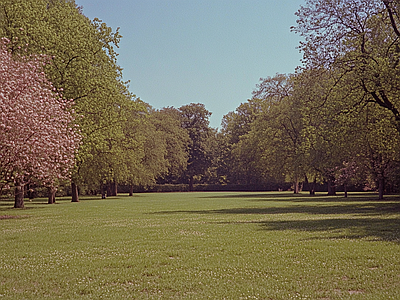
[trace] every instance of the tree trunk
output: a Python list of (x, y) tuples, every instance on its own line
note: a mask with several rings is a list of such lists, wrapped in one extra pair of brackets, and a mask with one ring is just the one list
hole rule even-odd
[(107, 186), (107, 196), (117, 196), (117, 183), (114, 181), (110, 181)]
[(328, 196), (335, 196), (336, 194), (336, 188), (332, 180), (330, 178), (328, 181)]
[(379, 196), (379, 200), (383, 200), (384, 198), (384, 187), (385, 185), (384, 178), (382, 177), (378, 179), (378, 186)]
[(133, 196), (133, 185), (130, 185), (129, 188), (129, 196)]
[(53, 204), (57, 201), (55, 201), (55, 197), (57, 189), (57, 187), (49, 187), (48, 190), (48, 204)]
[(14, 208), (24, 208), (24, 186), (17, 182), (15, 188), (15, 197)]
[(79, 202), (78, 186), (77, 186), (75, 182), (71, 182), (72, 196), (72, 202)]
[(107, 191), (105, 192), (107, 192), (107, 196), (112, 196), (111, 182), (109, 181), (107, 181), (107, 186), (106, 187)]
[(297, 176), (296, 175), (294, 182), (294, 194), (298, 194), (299, 192), (299, 181)]
[(314, 196), (315, 195), (316, 181), (316, 176), (315, 176), (313, 181), (310, 186), (310, 195)]
[(107, 189), (105, 185), (103, 184), (102, 184), (100, 189), (101, 191), (101, 197), (102, 199), (106, 199), (107, 195)]
[(347, 184), (344, 184), (344, 197), (347, 198), (348, 196), (347, 188)]
[(117, 196), (118, 190), (118, 186), (117, 182), (114, 181), (113, 184), (113, 196)]
[(193, 183), (194, 179), (192, 175), (189, 179), (189, 191), (192, 192), (193, 190)]
[(27, 195), (29, 199), (30, 203), (34, 198), (34, 191), (32, 187), (33, 187), (32, 184), (28, 184), (27, 187)]

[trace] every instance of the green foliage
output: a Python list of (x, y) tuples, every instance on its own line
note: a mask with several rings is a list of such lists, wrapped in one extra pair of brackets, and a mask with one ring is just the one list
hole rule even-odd
[(189, 150), (189, 155), (187, 169), (184, 174), (189, 180), (191, 187), (195, 176), (202, 177), (210, 165), (211, 160), (210, 153), (210, 144), (209, 139), (211, 135), (211, 130), (209, 126), (209, 118), (211, 114), (205, 107), (204, 104), (199, 104), (191, 103), (191, 104), (180, 107), (179, 111), (181, 115), (181, 125), (187, 132), (190, 139)]
[(400, 222), (398, 197), (389, 198), (385, 201), (376, 201), (373, 194), (350, 194), (349, 202), (341, 197), (326, 198), (319, 195), (311, 197), (289, 193), (187, 193), (143, 194), (133, 197), (115, 197), (105, 200), (94, 200), (83, 197), (81, 203), (72, 203), (62, 199), (57, 206), (45, 205), (45, 198), (27, 202), (27, 210), (10, 210), (12, 202), (0, 201), (0, 297), (7, 299), (101, 299), (170, 299), (240, 299), (292, 299), (399, 299)]
[(260, 99), (251, 99), (246, 102), (241, 104), (234, 112), (230, 112), (223, 117), (222, 126), (222, 132), (225, 142), (225, 148), (221, 154), (221, 162), (223, 169), (221, 170), (229, 183), (238, 183), (247, 184), (258, 183), (262, 177), (260, 172), (257, 168), (256, 157), (257, 148), (251, 146), (250, 149), (244, 149), (243, 145), (247, 140), (247, 134), (250, 132), (252, 124), (255, 121), (261, 110)]
[(114, 32), (104, 23), (97, 19), (91, 21), (81, 13), (80, 8), (76, 6), (75, 1), (23, 0), (1, 0), (0, 5), (0, 36), (5, 36), (11, 40), (11, 52), (27, 54), (33, 53), (40, 54), (45, 54), (53, 58), (52, 63), (46, 69), (46, 75), (53, 82), (55, 87), (66, 99), (74, 99), (76, 104), (74, 108), (77, 115), (77, 123), (80, 127), (84, 140), (78, 151), (75, 172), (73, 176), (74, 181), (98, 187), (103, 181), (114, 180), (121, 180), (126, 178), (127, 165), (135, 164), (144, 155), (139, 151), (125, 151), (128, 143), (133, 148), (139, 148), (142, 140), (129, 140), (125, 130), (128, 121), (129, 126), (135, 126), (135, 117), (138, 112), (145, 109), (141, 102), (136, 100), (127, 90), (126, 83), (122, 82), (121, 68), (117, 65), (115, 47), (117, 47), (121, 37), (118, 31)]
[(151, 119), (157, 131), (161, 133), (161, 135), (165, 142), (166, 151), (165, 158), (167, 162), (168, 171), (163, 173), (160, 179), (175, 180), (181, 177), (183, 173), (186, 169), (189, 155), (188, 148), (190, 144), (190, 140), (188, 132), (185, 128), (182, 127), (180, 113), (177, 109), (168, 107), (160, 110), (151, 112)]
[[(325, 161), (325, 175), (345, 161), (357, 161), (361, 168), (378, 181), (383, 181), (387, 177), (384, 170), (397, 164), (398, 157), (391, 156), (393, 149), (398, 149), (398, 139), (393, 137), (394, 129), (400, 134), (400, 105), (398, 101), (399, 69), (399, 41), (400, 33), (397, 28), (399, 21), (397, 16), (398, 2), (375, 0), (350, 2), (325, 0), (321, 1), (311, 0), (297, 12), (298, 24), (292, 29), (305, 38), (301, 48), (304, 54), (304, 66), (299, 84), (301, 95), (319, 103), (317, 111), (312, 111), (311, 101), (306, 105), (310, 108), (306, 113), (308, 120), (315, 119), (307, 123), (308, 133), (312, 133), (309, 146), (319, 144), (318, 151), (328, 157)], [(315, 138), (321, 131), (323, 135), (319, 142)], [(380, 198), (383, 194), (383, 183), (380, 182)], [(313, 87), (305, 89), (307, 85)]]
[[(231, 172), (250, 183), (251, 175), (271, 181), (292, 181), (296, 193), (299, 181), (326, 182), (331, 189), (328, 193), (335, 194), (334, 185), (338, 183), (337, 170), (350, 163), (358, 165), (353, 180), (362, 185), (379, 187), (381, 199), (384, 191), (384, 180), (394, 181), (398, 180), (400, 119), (399, 85), (400, 37), (398, 12), (399, 2), (379, 0), (357, 1), (308, 0), (297, 12), (297, 26), (291, 28), (303, 37), (300, 47), (304, 55), (303, 66), (297, 69), (295, 74), (289, 76), (281, 74), (263, 79), (253, 94), (253, 99), (239, 106), (236, 111), (226, 115), (222, 123), (229, 154), (224, 156), (225, 165), (232, 165)], [(230, 175), (229, 179), (239, 180)]]

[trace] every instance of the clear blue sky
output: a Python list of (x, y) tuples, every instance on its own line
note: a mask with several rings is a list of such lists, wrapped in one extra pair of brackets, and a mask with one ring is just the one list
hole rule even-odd
[(191, 103), (203, 103), (212, 114), (210, 119), (212, 127), (219, 127), (223, 116), (236, 108), (252, 96), (252, 92), (261, 77), (273, 76), (277, 73), (292, 73), (300, 63), (301, 55), (297, 48), (300, 38), (290, 31), (290, 26), (295, 25), (296, 18), (294, 14), (305, 0), (113, 0), (76, 0), (77, 5), (83, 6), (83, 13), (91, 19), (96, 17), (102, 20), (115, 30), (118, 26), (123, 37), (120, 44), (118, 62), (123, 69), (124, 80), (131, 80), (130, 90), (144, 101), (156, 108), (171, 106), (178, 108), (183, 105)]

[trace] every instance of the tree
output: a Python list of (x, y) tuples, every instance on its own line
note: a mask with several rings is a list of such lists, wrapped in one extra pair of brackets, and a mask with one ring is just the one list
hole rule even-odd
[[(364, 169), (376, 174), (372, 176), (378, 182), (379, 198), (383, 198), (384, 184), (384, 179), (389, 170), (393, 170), (393, 156), (392, 152), (397, 142), (391, 142), (394, 127), (400, 135), (400, 104), (398, 94), (400, 78), (399, 74), (400, 50), (398, 25), (399, 21), (398, 14), (399, 2), (386, 0), (370, 0), (336, 1), (326, 0), (322, 1), (310, 0), (297, 12), (298, 20), (298, 25), (292, 29), (299, 33), (305, 38), (305, 42), (300, 45), (304, 55), (304, 71), (319, 69), (324, 69), (337, 80), (331, 81), (330, 93), (328, 101), (324, 101), (325, 105), (329, 102), (336, 107), (336, 113), (342, 115), (341, 128), (351, 128), (359, 128), (362, 133), (353, 135), (362, 147), (357, 147), (354, 143), (347, 149), (353, 149), (353, 157), (362, 157), (364, 161), (358, 164), (372, 166)], [(377, 130), (377, 119), (386, 125)], [(363, 117), (367, 111), (370, 118)], [(363, 128), (358, 127), (356, 123), (363, 124)], [(382, 110), (387, 111), (386, 115)]]
[(317, 181), (326, 181), (328, 185), (328, 195), (335, 195), (336, 169), (342, 166), (343, 162), (352, 160), (355, 154), (355, 150), (354, 146), (357, 141), (358, 132), (353, 125), (356, 121), (358, 112), (353, 109), (349, 110), (348, 102), (353, 102), (351, 98), (353, 95), (351, 85), (345, 85), (342, 78), (332, 71), (321, 68), (319, 69), (303, 70), (303, 72), (297, 74), (294, 81), (293, 96), (301, 105), (301, 111), (303, 126), (302, 134), (303, 140), (304, 165), (307, 178), (312, 178), (312, 182), (311, 191)]
[(204, 104), (199, 104), (191, 103), (191, 104), (182, 106), (179, 109), (181, 116), (181, 125), (188, 133), (190, 139), (189, 152), (189, 156), (187, 170), (185, 171), (185, 175), (189, 182), (189, 190), (193, 191), (194, 176), (202, 176), (209, 166), (210, 164), (210, 158), (207, 140), (210, 136), (209, 119), (211, 113), (205, 108)]
[(297, 24), (293, 30), (301, 35), (306, 40), (299, 45), (304, 54), (304, 63), (307, 68), (318, 68), (322, 66), (326, 68), (332, 68), (354, 84), (354, 91), (359, 97), (353, 97), (352, 105), (365, 104), (371, 102), (388, 110), (391, 114), (397, 129), (400, 135), (400, 104), (398, 100), (400, 61), (400, 48), (397, 11), (398, 1), (365, 0), (341, 1), (325, 0), (308, 0), (305, 5), (296, 13), (298, 17)]
[(146, 187), (154, 184), (157, 178), (168, 172), (168, 162), (166, 158), (167, 152), (166, 140), (162, 132), (157, 129), (153, 122), (154, 121), (150, 105), (148, 108), (148, 113), (141, 116), (140, 119), (140, 123), (133, 127), (128, 128), (129, 134), (135, 136), (135, 140), (141, 140), (140, 149), (141, 157), (136, 163), (129, 166), (127, 175), (127, 181), (131, 188), (130, 194), (132, 194), (133, 186)]
[(258, 183), (261, 176), (254, 163), (253, 162), (255, 158), (255, 149), (248, 149), (242, 152), (240, 145), (244, 143), (242, 140), (250, 131), (253, 123), (261, 111), (261, 101), (258, 99), (249, 99), (248, 101), (239, 105), (234, 112), (230, 112), (222, 118), (222, 134), (224, 138), (220, 137), (219, 140), (224, 143), (220, 145), (221, 149), (222, 166), (224, 167), (219, 170), (223, 176), (225, 176), (227, 181), (231, 183), (242, 184), (251, 184)]
[(299, 184), (304, 175), (304, 156), (302, 150), (302, 135), (303, 125), (300, 101), (296, 98), (292, 96), (293, 92), (293, 79), (289, 76), (282, 74), (277, 74), (276, 76), (263, 79), (259, 85), (257, 85), (258, 89), (253, 93), (253, 98), (258, 98), (261, 102), (261, 110), (256, 120), (254, 121), (250, 137), (254, 139), (260, 152), (259, 156), (261, 160), (256, 163), (263, 168), (264, 176), (272, 177), (281, 180), (282, 177), (293, 182), (293, 188), (295, 193), (299, 192)]
[(150, 117), (151, 122), (154, 124), (156, 131), (160, 132), (165, 141), (166, 151), (165, 159), (167, 160), (168, 171), (160, 176), (158, 179), (159, 182), (176, 182), (183, 174), (187, 168), (188, 158), (189, 156), (188, 149), (190, 142), (188, 131), (182, 127), (180, 111), (172, 107), (167, 107), (160, 110), (155, 110), (151, 112)]
[(57, 179), (69, 179), (71, 169), (75, 163), (74, 158), (76, 149), (79, 145), (80, 138), (77, 132), (77, 127), (73, 125), (74, 117), (71, 109), (73, 101), (63, 99), (61, 94), (55, 92), (51, 83), (47, 80), (42, 67), (50, 62), (46, 57), (32, 55), (25, 58), (18, 55), (13, 56), (8, 50), (9, 41), (3, 38), (0, 45), (0, 153), (0, 185), (14, 184), (15, 188), (15, 208), (23, 208), (23, 186), (33, 178), (51, 187)]
[(358, 141), (358, 154), (355, 158), (360, 167), (368, 176), (370, 180), (369, 185), (378, 188), (379, 199), (383, 199), (386, 188), (386, 182), (391, 179), (393, 170), (398, 171), (400, 147), (400, 141), (399, 136), (396, 132), (396, 128), (392, 122), (388, 111), (383, 108), (373, 105), (369, 105), (362, 113), (358, 127), (362, 133)]
[[(10, 41), (9, 48), (13, 54), (18, 54), (28, 55), (32, 53), (43, 54), (53, 57), (52, 64), (46, 66), (45, 73), (58, 92), (63, 87), (63, 95), (68, 99), (74, 99), (76, 112), (81, 116), (74, 121), (80, 126), (83, 139), (76, 157), (76, 163), (72, 177), (73, 201), (78, 201), (77, 184), (93, 184), (100, 185), (102, 181), (93, 182), (98, 176), (92, 177), (93, 173), (104, 173), (103, 167), (108, 164), (106, 159), (100, 162), (97, 158), (101, 157), (105, 159), (104, 148), (110, 142), (110, 138), (122, 135), (122, 125), (124, 118), (121, 108), (126, 106), (131, 101), (135, 102), (133, 96), (127, 90), (127, 84), (122, 81), (122, 69), (117, 65), (115, 48), (118, 44), (121, 37), (118, 31), (114, 32), (97, 18), (91, 21), (83, 15), (81, 10), (73, 0), (1, 0), (0, 5), (0, 36), (6, 36)], [(141, 104), (136, 104), (137, 111), (142, 110)]]

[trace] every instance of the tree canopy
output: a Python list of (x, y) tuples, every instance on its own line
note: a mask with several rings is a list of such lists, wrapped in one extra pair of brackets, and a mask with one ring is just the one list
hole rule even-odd
[[(280, 188), (290, 186), (296, 193), (307, 187), (313, 194), (317, 184), (327, 184), (328, 194), (334, 195), (337, 186), (379, 189), (380, 199), (387, 190), (399, 188), (400, 114), (399, 90), (400, 59), (399, 2), (387, 0), (306, 0), (297, 12), (297, 25), (291, 29), (301, 36), (302, 65), (290, 74), (278, 74), (260, 79), (253, 92), (252, 97), (224, 116), (220, 132), (209, 125), (210, 113), (202, 103), (191, 103), (178, 108), (170, 107), (155, 109), (130, 92), (127, 82), (122, 81), (122, 69), (117, 62), (117, 50), (121, 37), (119, 29), (113, 30), (99, 19), (89, 20), (73, 0), (0, 0), (0, 36), (8, 40), (2, 44), (2, 124), (2, 139), (1, 186), (19, 187), (33, 178), (54, 192), (63, 179), (71, 179), (72, 201), (78, 201), (78, 187), (114, 195), (119, 184), (141, 189), (156, 184), (187, 183), (191, 191), (196, 183), (228, 184)], [(46, 150), (54, 134), (52, 151)], [(38, 126), (37, 119), (42, 124), (52, 123), (46, 128)], [(30, 158), (24, 163), (17, 155)], [(23, 89), (24, 85), (31, 85), (32, 89)]]

